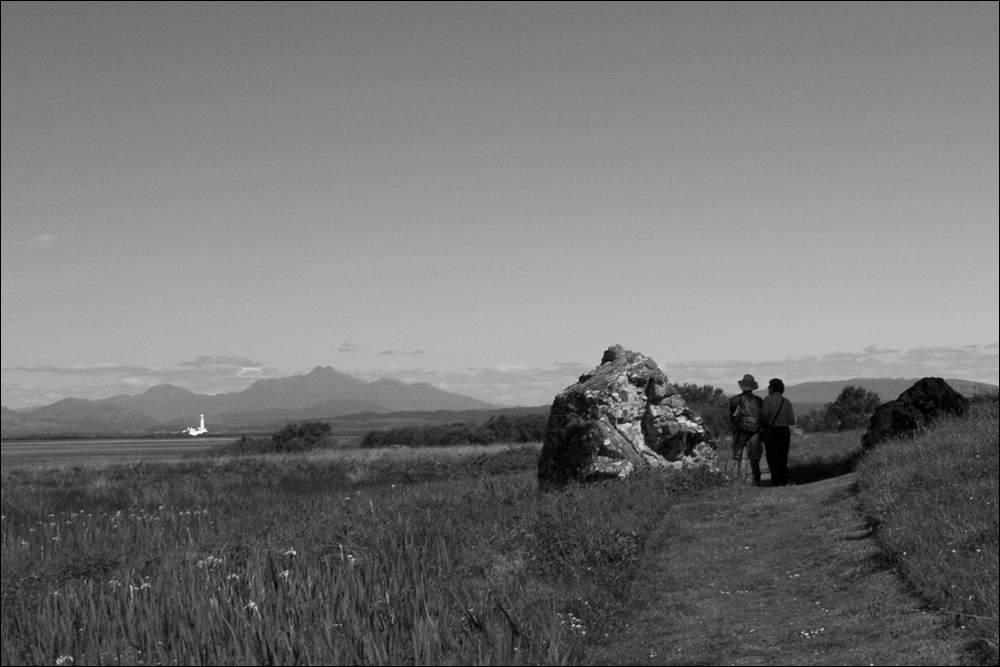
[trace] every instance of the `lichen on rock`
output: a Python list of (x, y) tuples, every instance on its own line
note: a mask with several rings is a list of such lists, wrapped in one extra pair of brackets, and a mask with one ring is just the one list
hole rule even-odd
[(559, 488), (570, 482), (585, 482), (627, 477), (640, 468), (660, 467), (693, 455), (695, 446), (706, 441), (709, 435), (701, 418), (690, 410), (677, 390), (651, 358), (616, 345), (606, 350), (599, 366), (556, 395), (550, 411), (545, 440), (539, 459), (538, 474), (540, 489)]

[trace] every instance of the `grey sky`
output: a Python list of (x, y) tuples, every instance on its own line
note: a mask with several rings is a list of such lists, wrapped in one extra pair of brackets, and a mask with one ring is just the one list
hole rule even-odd
[(4, 406), (43, 382), (25, 368), (109, 367), (176, 368), (181, 360), (245, 357), (280, 375), (325, 365), (363, 376), (437, 377), (441, 383), (492, 375), (468, 369), (560, 369), (559, 363), (592, 367), (615, 342), (650, 355), (665, 368), (709, 369), (721, 359), (753, 364), (877, 348), (994, 349), (969, 378), (997, 382), (998, 296), (998, 3), (842, 4), (789, 3), (431, 4), (2, 3), (2, 351)]

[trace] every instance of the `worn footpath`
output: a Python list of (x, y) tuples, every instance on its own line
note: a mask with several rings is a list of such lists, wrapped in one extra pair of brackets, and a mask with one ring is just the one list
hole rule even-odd
[(743, 664), (941, 665), (968, 662), (960, 633), (941, 616), (923, 610), (890, 564), (882, 562), (874, 539), (858, 511), (853, 491), (854, 473), (816, 483), (782, 488), (735, 486), (707, 491), (677, 504), (645, 549), (646, 565), (632, 584), (631, 607), (619, 633), (595, 646), (585, 661), (590, 664)]

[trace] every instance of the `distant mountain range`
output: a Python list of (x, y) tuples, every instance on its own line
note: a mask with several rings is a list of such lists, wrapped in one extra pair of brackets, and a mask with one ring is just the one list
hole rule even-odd
[[(210, 433), (275, 430), (288, 421), (337, 420), (337, 428), (359, 432), (378, 426), (435, 421), (481, 421), (496, 413), (501, 407), (422, 383), (410, 385), (384, 378), (369, 383), (328, 367), (316, 367), (306, 375), (258, 381), (243, 391), (216, 395), (197, 394), (173, 385), (158, 385), (139, 395), (120, 395), (96, 401), (68, 398), (40, 408), (20, 410), (0, 409), (0, 435), (6, 438), (42, 434), (77, 435), (174, 432), (196, 424), (203, 413)], [(787, 386), (785, 394), (800, 415), (834, 401), (845, 387), (852, 385), (877, 393), (883, 401), (893, 400), (918, 379), (857, 378), (843, 381), (809, 382)], [(995, 385), (948, 378), (949, 385), (965, 396), (997, 390)], [(525, 408), (502, 408), (507, 414), (519, 411), (546, 412), (548, 405)]]
[(243, 391), (214, 395), (197, 394), (173, 385), (158, 385), (139, 395), (119, 395), (100, 400), (64, 399), (45, 407), (22, 410), (2, 409), (0, 431), (5, 438), (31, 434), (148, 432), (155, 431), (179, 431), (198, 422), (199, 414), (204, 414), (209, 431), (230, 430), (277, 422), (312, 419), (327, 419), (357, 413), (390, 413), (395, 412), (489, 410), (498, 406), (459, 394), (444, 391), (426, 383), (408, 384), (389, 379), (380, 379), (369, 383), (328, 367), (316, 367), (306, 375), (258, 381)]

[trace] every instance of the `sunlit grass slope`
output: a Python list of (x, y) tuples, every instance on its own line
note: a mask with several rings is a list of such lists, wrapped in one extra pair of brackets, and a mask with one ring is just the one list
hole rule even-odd
[(998, 591), (1000, 587), (1000, 510), (997, 505), (1000, 482), (1000, 458), (998, 454), (998, 410), (996, 394), (975, 400), (969, 417), (941, 421), (915, 438), (887, 442), (864, 454), (859, 470), (862, 507), (877, 526), (876, 535), (889, 562), (896, 564), (928, 607), (953, 616), (957, 624), (965, 627), (984, 653), (987, 662), (996, 664), (998, 656)]

